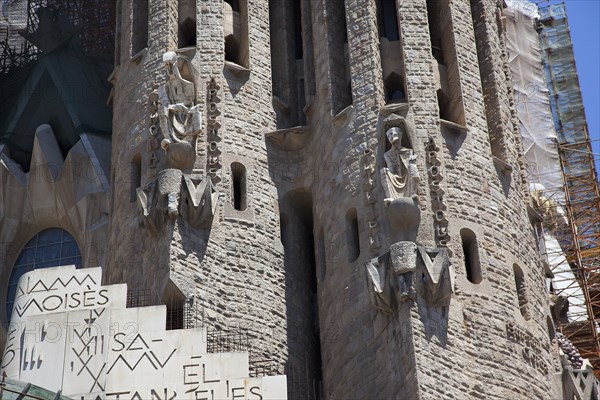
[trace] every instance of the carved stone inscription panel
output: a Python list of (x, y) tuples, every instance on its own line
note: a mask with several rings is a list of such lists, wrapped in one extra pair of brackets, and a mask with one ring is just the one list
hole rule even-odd
[(165, 330), (166, 306), (126, 308), (126, 285), (100, 286), (101, 268), (79, 269), (72, 267), (60, 267), (33, 271), (24, 275), (19, 282), (12, 320), (8, 330), (8, 339), (1, 366), (3, 374), (10, 378), (31, 383), (76, 399), (189, 399), (198, 400), (239, 399), (287, 399), (286, 378), (282, 376), (249, 378), (249, 356), (248, 352), (230, 353), (207, 353), (206, 329)]

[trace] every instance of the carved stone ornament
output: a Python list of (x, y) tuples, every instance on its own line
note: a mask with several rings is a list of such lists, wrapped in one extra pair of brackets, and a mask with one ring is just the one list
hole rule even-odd
[(220, 127), (221, 129), (221, 111), (219, 105), (222, 101), (219, 93), (221, 88), (213, 77), (207, 84), (206, 90), (207, 112), (207, 145), (206, 147), (207, 161), (206, 165), (208, 174), (215, 185), (219, 183), (221, 179), (219, 172), (222, 166), (221, 161), (221, 150), (219, 144), (221, 140)]
[(377, 219), (377, 212), (375, 205), (377, 198), (375, 182), (374, 177), (376, 169), (376, 159), (373, 152), (369, 149), (365, 149), (362, 154), (361, 162), (363, 185), (363, 194), (366, 205), (368, 219), (367, 223), (368, 227), (369, 243), (370, 250), (375, 254), (377, 254), (381, 245), (379, 237), (380, 231), (381, 230)]
[(450, 298), (454, 290), (454, 282), (452, 265), (446, 248), (427, 248), (410, 241), (396, 242), (390, 246), (390, 251), (379, 257), (369, 260), (366, 264), (367, 282), (371, 292), (371, 299), (375, 308), (384, 313), (391, 315), (395, 313), (399, 304), (403, 302), (416, 299), (417, 294), (424, 299), (429, 306), (441, 306), (449, 304)]
[(417, 197), (420, 178), (416, 163), (416, 156), (412, 149), (403, 147), (401, 143), (403, 137), (405, 133), (402, 127), (393, 127), (387, 130), (386, 135), (392, 147), (384, 155), (385, 166), (381, 171), (383, 184), (386, 195), (386, 200), (392, 201), (403, 197), (412, 199)]
[(202, 228), (210, 225), (217, 205), (218, 193), (209, 177), (205, 176), (197, 177), (183, 173), (179, 170), (170, 168), (160, 171), (156, 180), (145, 186), (137, 189), (138, 202), (142, 210), (147, 226), (156, 232), (161, 230), (167, 215), (170, 219), (174, 219), (180, 214), (190, 225), (196, 228)]
[(193, 67), (185, 57), (178, 55), (174, 52), (168, 52), (163, 55), (167, 73), (167, 81), (165, 86), (161, 86), (158, 91), (160, 101), (159, 112), (160, 125), (164, 138), (161, 143), (161, 147), (165, 150), (169, 166), (183, 170), (188, 170), (193, 167), (196, 157), (196, 141), (198, 136), (202, 131), (202, 114), (197, 103), (196, 87)]
[(368, 286), (371, 288), (371, 297), (373, 305), (380, 311), (386, 314), (393, 314), (397, 308), (398, 304), (407, 300), (414, 300), (415, 296), (414, 275), (416, 270), (417, 246), (414, 242), (406, 241), (392, 244), (390, 247), (390, 251), (379, 257), (367, 261), (366, 265)]
[[(209, 398), (196, 395), (210, 390), (210, 398), (218, 399), (234, 398), (243, 399), (287, 399), (287, 379), (285, 375), (262, 377), (251, 376), (248, 352), (209, 351), (206, 339), (206, 327), (191, 329), (166, 329), (167, 306), (130, 308), (128, 300), (128, 286), (124, 284), (101, 285), (103, 274), (101, 268), (80, 268), (71, 265), (33, 270), (22, 275), (15, 289), (15, 305), (10, 324), (6, 330), (0, 373), (2, 399), (164, 399)], [(38, 389), (32, 392), (13, 395), (10, 390), (14, 381), (27, 382), (28, 388), (40, 387), (60, 393), (51, 396)], [(209, 380), (203, 378), (202, 387), (198, 378), (206, 370), (210, 371)], [(133, 337), (128, 341), (118, 340), (129, 335)], [(235, 395), (236, 391), (253, 395)], [(232, 380), (233, 373), (241, 378)], [(133, 335), (127, 327), (134, 327)], [(193, 298), (187, 298), (187, 306)]]
[(445, 191), (441, 184), (443, 177), (441, 171), (441, 162), (439, 156), (439, 148), (436, 143), (434, 137), (430, 136), (425, 143), (426, 153), (426, 159), (432, 208), (434, 215), (434, 229), (436, 244), (439, 247), (446, 247), (450, 237), (448, 229), (449, 222), (445, 214), (446, 209), (445, 200)]
[(416, 162), (416, 156), (413, 150), (402, 146), (402, 139), (407, 134), (407, 125), (404, 118), (400, 118), (400, 125), (387, 128), (386, 135), (391, 145), (390, 149), (384, 155), (385, 167), (380, 170), (385, 196), (384, 202), (390, 226), (390, 234), (392, 242), (415, 241), (421, 219), (420, 210), (418, 204), (418, 190), (420, 182), (420, 177)]
[[(150, 134), (149, 143), (155, 143), (158, 139), (157, 122), (163, 137), (161, 144), (166, 156), (166, 168), (160, 169), (148, 184), (137, 189), (137, 198), (144, 217), (145, 225), (155, 232), (160, 231), (167, 217), (173, 221), (179, 215), (195, 228), (209, 227), (216, 208), (218, 196), (214, 181), (209, 174), (194, 173), (193, 169), (196, 162), (198, 136), (203, 133), (202, 115), (197, 99), (197, 90), (193, 66), (186, 58), (173, 52), (168, 52), (163, 55), (167, 74), (167, 83), (153, 91), (149, 97), (150, 107)], [(210, 122), (210, 133), (214, 135), (214, 117)], [(155, 162), (149, 166), (155, 168), (159, 164)], [(155, 146), (148, 145), (149, 150), (154, 150)], [(212, 114), (209, 109), (209, 119)], [(211, 102), (210, 109), (214, 108)]]
[(438, 248), (430, 248), (422, 246), (418, 246), (419, 254), (417, 265), (417, 269), (419, 278), (417, 286), (417, 291), (430, 306), (444, 306), (449, 304), (451, 296), (454, 291), (454, 273), (448, 249), (444, 247)]

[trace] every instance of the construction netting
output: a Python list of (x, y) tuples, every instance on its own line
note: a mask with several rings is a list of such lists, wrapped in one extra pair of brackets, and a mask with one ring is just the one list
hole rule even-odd
[[(549, 89), (546, 83), (544, 68), (541, 62), (542, 58), (538, 34), (536, 30), (536, 21), (539, 17), (537, 6), (525, 0), (508, 0), (505, 8), (507, 44), (513, 81), (513, 87), (520, 125), (520, 131), (522, 137), (527, 169), (530, 182), (537, 184), (535, 190), (562, 188), (563, 181), (557, 146), (557, 138), (550, 103)], [(561, 199), (557, 197), (559, 204)]]
[(515, 95), (527, 171), (533, 200), (541, 214), (545, 217), (546, 225), (539, 238), (539, 248), (549, 265), (554, 277), (547, 287), (551, 291), (558, 292), (568, 299), (569, 308), (567, 312), (568, 321), (584, 321), (588, 319), (584, 294), (562, 249), (559, 241), (564, 235), (556, 232), (568, 230), (568, 222), (564, 208), (565, 196), (563, 189), (563, 176), (558, 148), (558, 140), (551, 105), (550, 92), (547, 84), (539, 35), (537, 29), (540, 16), (537, 5), (524, 0), (509, 0), (505, 9), (507, 42)]
[(507, 38), (523, 143), (534, 205), (544, 218), (540, 235), (540, 250), (545, 257), (553, 274), (549, 289), (557, 304), (554, 316), (559, 328), (573, 343), (582, 355), (591, 361), (597, 376), (600, 372), (600, 343), (599, 336), (600, 308), (600, 202), (597, 177), (569, 28), (565, 4), (549, 4), (541, 7), (524, 0), (507, 0), (505, 12), (507, 19)]

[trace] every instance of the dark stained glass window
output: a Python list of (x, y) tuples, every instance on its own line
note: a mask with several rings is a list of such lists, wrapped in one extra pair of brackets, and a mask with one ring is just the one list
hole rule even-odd
[(17, 289), (17, 285), (20, 278), (25, 273), (36, 269), (53, 267), (65, 265), (74, 265), (80, 269), (82, 265), (82, 259), (80, 249), (72, 235), (60, 228), (51, 228), (42, 231), (35, 235), (25, 246), (19, 255), (12, 270), (9, 282), (6, 305), (8, 318), (10, 319)]

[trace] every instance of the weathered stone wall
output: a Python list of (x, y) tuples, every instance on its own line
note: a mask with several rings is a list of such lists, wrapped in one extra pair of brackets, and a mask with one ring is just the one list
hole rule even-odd
[[(250, 339), (251, 360), (266, 360), (278, 371), (283, 372), (287, 357), (287, 337), (291, 334), (286, 327), (286, 298), (282, 254), (279, 236), (277, 194), (268, 172), (264, 136), (266, 132), (276, 128), (271, 101), (270, 49), (265, 43), (269, 42), (268, 8), (266, 2), (250, 0), (248, 10), (250, 49), (249, 70), (224, 64), (223, 17), (223, 1), (200, 1), (197, 8), (198, 34), (197, 51), (187, 52), (197, 72), (198, 98), (205, 119), (207, 111), (207, 82), (213, 77), (220, 86), (218, 106), (221, 126), (217, 143), (220, 165), (217, 172), (219, 197), (211, 228), (194, 228), (180, 215), (176, 221), (166, 221), (159, 232), (153, 232), (141, 223), (143, 219), (137, 201), (130, 202), (131, 163), (137, 153), (141, 155), (142, 175), (141, 187), (150, 183), (164, 164), (164, 152), (150, 143), (148, 96), (155, 85), (164, 84), (166, 74), (162, 59), (164, 51), (176, 51), (177, 15), (177, 1), (150, 1), (149, 47), (132, 61), (129, 52), (131, 38), (131, 2), (123, 1), (123, 25), (121, 29), (121, 64), (116, 68), (115, 80), (113, 150), (114, 195), (111, 217), (112, 240), (111, 253), (112, 258), (106, 279), (111, 282), (125, 281), (135, 288), (150, 290), (153, 302), (160, 302), (169, 278), (186, 297), (194, 297), (198, 324), (226, 332), (247, 332)], [(231, 165), (235, 161), (246, 167), (247, 195), (247, 209), (239, 210), (234, 209)], [(198, 142), (199, 159), (193, 171), (203, 174), (207, 172), (206, 159), (207, 137), (204, 131)], [(151, 168), (151, 153), (158, 157), (156, 171)]]
[[(211, 229), (194, 229), (180, 217), (157, 234), (141, 226), (138, 205), (129, 198), (130, 165), (135, 153), (142, 155), (142, 186), (149, 181), (147, 144), (149, 119), (147, 99), (153, 85), (164, 83), (163, 52), (176, 49), (177, 2), (164, 0), (150, 3), (149, 49), (136, 60), (130, 60), (131, 2), (122, 1), (121, 60), (115, 75), (113, 154), (113, 196), (111, 218), (111, 259), (107, 280), (150, 289), (159, 300), (169, 277), (186, 296), (195, 295), (203, 322), (214, 329), (246, 329), (253, 337), (250, 357), (273, 359), (278, 369), (295, 372), (312, 365), (306, 375), (318, 381), (319, 346), (315, 342), (315, 330), (319, 334), (325, 398), (552, 398), (548, 375), (552, 373), (544, 275), (527, 215), (520, 147), (502, 37), (497, 28), (495, 1), (485, 0), (486, 30), (490, 37), (487, 63), (493, 71), (489, 90), (497, 92), (501, 131), (506, 144), (505, 165), (493, 162), (469, 0), (454, 0), (449, 4), (459, 68), (460, 87), (453, 88), (464, 104), (466, 126), (458, 127), (440, 123), (425, 0), (398, 1), (406, 73), (408, 105), (385, 105), (374, 0), (311, 1), (312, 43), (305, 45), (305, 60), (313, 60), (306, 49), (314, 50), (315, 95), (306, 110), (308, 127), (275, 132), (277, 125), (272, 99), (268, 1), (248, 0), (249, 72), (224, 63), (222, 0), (201, 1), (197, 9), (198, 33), (197, 51), (192, 61), (199, 73), (201, 105), (206, 97), (204, 82), (214, 77), (221, 86), (220, 170), (219, 199)], [(449, 244), (456, 273), (456, 287), (449, 307), (431, 307), (423, 298), (399, 304), (394, 316), (383, 315), (372, 306), (365, 271), (365, 262), (386, 252), (391, 244), (379, 176), (385, 149), (385, 119), (395, 113), (416, 127), (409, 133), (421, 178), (419, 201), (422, 218), (416, 242), (430, 247), (436, 244), (431, 194), (428, 184), (426, 144), (431, 136), (437, 145), (450, 238)], [(331, 52), (339, 52), (340, 38), (329, 37), (344, 25), (336, 17), (341, 3), (345, 6), (353, 105), (340, 112), (339, 77), (343, 69)], [(483, 279), (478, 285), (467, 281), (460, 231), (464, 227), (476, 234)], [(247, 169), (248, 205), (244, 212), (233, 208), (230, 163), (241, 162)], [(357, 259), (349, 262), (346, 214), (352, 207), (357, 210), (360, 251)], [(524, 271), (528, 301), (526, 318), (520, 314), (512, 264), (516, 264)], [(311, 286), (315, 277), (318, 311), (314, 311)], [(280, 213), (284, 215), (284, 227), (280, 228)], [(310, 255), (313, 239), (315, 258)]]
[(138, 204), (132, 196), (132, 184), (136, 181), (134, 169), (135, 157), (140, 158), (141, 170), (141, 186), (147, 184), (152, 178), (150, 172), (145, 166), (149, 164), (150, 155), (147, 149), (147, 140), (149, 136), (149, 112), (148, 97), (154, 85), (164, 84), (162, 54), (173, 47), (173, 19), (172, 12), (165, 12), (163, 2), (149, 2), (149, 36), (147, 48), (136, 54), (132, 54), (132, 22), (133, 14), (133, 1), (124, 1), (120, 3), (119, 9), (121, 26), (117, 27), (121, 41), (116, 47), (120, 64), (116, 65), (112, 80), (114, 86), (113, 107), (113, 133), (112, 140), (113, 148), (111, 177), (112, 191), (110, 221), (110, 239), (109, 260), (104, 279), (107, 283), (126, 282), (141, 290), (149, 289), (155, 292), (165, 285), (168, 269), (168, 239), (162, 239), (163, 246), (159, 245), (161, 239), (152, 235), (147, 229), (142, 228)]
[[(491, 69), (487, 90), (497, 96), (498, 121), (493, 121), (506, 147), (504, 160), (512, 168), (493, 162), (469, 0), (452, 1), (450, 7), (460, 74), (460, 87), (454, 89), (464, 102), (466, 126), (462, 128), (439, 123), (425, 0), (398, 2), (410, 107), (384, 105), (374, 1), (346, 1), (353, 97), (353, 107), (336, 116), (332, 110), (330, 65), (331, 39), (314, 41), (317, 96), (308, 113), (310, 129), (303, 132), (307, 145), (293, 152), (279, 143), (291, 143), (291, 133), (272, 148), (271, 169), (283, 172), (276, 178), (281, 196), (298, 188), (310, 188), (313, 197), (322, 357), (325, 393), (328, 398), (414, 398), (418, 393), (421, 398), (552, 398), (549, 375), (554, 372), (546, 321), (548, 313), (543, 270), (526, 211), (527, 197), (520, 163), (521, 145), (514, 121), (513, 97), (507, 82), (506, 58), (494, 1), (485, 1), (485, 30), (491, 38), (485, 64)], [(426, 143), (431, 135), (439, 148), (445, 211), (451, 238), (449, 244), (456, 273), (456, 287), (449, 308), (431, 307), (420, 296), (413, 307), (403, 303), (392, 318), (381, 315), (370, 304), (364, 269), (365, 261), (389, 249), (388, 229), (382, 201), (384, 196), (378, 178), (384, 152), (384, 119), (392, 113), (405, 117), (417, 128), (410, 138), (418, 159), (421, 182), (419, 197), (422, 216), (417, 242), (430, 246), (435, 245), (434, 220), (427, 176)], [(460, 232), (465, 227), (476, 234), (483, 281), (476, 285), (467, 279)], [(360, 255), (356, 261), (348, 262), (345, 219), (347, 210), (357, 208), (360, 234)], [(331, 32), (330, 2), (313, 2), (313, 37), (324, 38)], [(512, 264), (516, 264), (525, 272), (528, 321), (520, 314)], [(375, 157), (374, 185), (366, 180), (364, 169), (367, 148)]]

